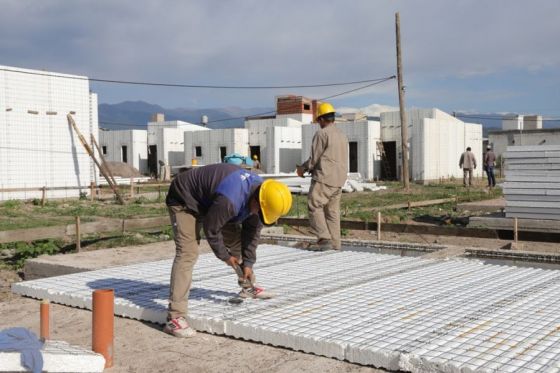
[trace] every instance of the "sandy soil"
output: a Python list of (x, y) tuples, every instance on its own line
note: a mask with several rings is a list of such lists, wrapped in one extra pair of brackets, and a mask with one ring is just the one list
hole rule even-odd
[[(115, 319), (114, 366), (105, 372), (159, 372), (163, 373), (178, 372), (287, 372), (386, 372), (384, 371), (327, 358), (230, 338), (202, 333), (191, 339), (179, 339), (160, 332), (161, 326), (117, 317)], [(63, 340), (69, 343), (86, 347), (91, 347), (91, 312), (59, 305), (51, 304), (51, 338), (57, 340)], [(0, 303), (0, 329), (18, 326), (28, 328), (37, 333), (39, 332), (39, 301), (17, 296)]]

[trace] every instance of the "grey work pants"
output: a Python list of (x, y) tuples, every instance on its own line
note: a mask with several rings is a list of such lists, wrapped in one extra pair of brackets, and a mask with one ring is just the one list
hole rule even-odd
[[(203, 224), (181, 206), (169, 206), (168, 208), (173, 231), (176, 248), (176, 252), (171, 271), (168, 316), (169, 319), (180, 317), (186, 317), (188, 306), (188, 297), (191, 286), (193, 269), (198, 257), (199, 252), (200, 232)], [(235, 224), (227, 224), (222, 231), (224, 242), (231, 255), (241, 259), (241, 238), (239, 226)]]
[[(463, 169), (464, 176), (463, 177), (463, 182), (464, 186), (472, 186), (472, 183), (473, 169)], [(468, 185), (467, 182), (467, 178), (468, 180)]]
[(311, 229), (314, 235), (320, 240), (332, 240), (333, 249), (341, 249), (340, 219), (340, 211), (341, 187), (331, 187), (322, 183), (313, 180), (310, 189), (308, 197), (308, 209)]

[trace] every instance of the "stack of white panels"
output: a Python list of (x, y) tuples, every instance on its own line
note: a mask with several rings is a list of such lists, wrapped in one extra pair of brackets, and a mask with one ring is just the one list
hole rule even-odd
[(506, 200), (506, 217), (512, 217), (531, 219), (543, 219), (560, 220), (560, 145), (541, 145), (539, 146), (518, 146), (508, 147), (505, 154), (506, 176), (506, 181), (504, 185), (504, 193)]

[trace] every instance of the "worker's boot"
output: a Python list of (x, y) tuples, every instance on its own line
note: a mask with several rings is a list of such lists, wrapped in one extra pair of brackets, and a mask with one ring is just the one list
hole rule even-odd
[(196, 336), (196, 331), (191, 327), (189, 325), (187, 321), (184, 317), (178, 317), (168, 321), (165, 325), (163, 331), (176, 337), (183, 338), (188, 338)]
[(274, 294), (268, 291), (267, 291), (263, 288), (256, 286), (252, 286), (254, 287), (247, 288), (243, 288), (239, 294), (239, 297), (243, 298), (262, 299), (269, 299), (274, 297)]

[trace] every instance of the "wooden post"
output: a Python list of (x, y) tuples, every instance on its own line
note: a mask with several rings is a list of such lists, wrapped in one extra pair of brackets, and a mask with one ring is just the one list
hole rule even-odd
[(158, 201), (162, 200), (161, 199), (161, 185), (158, 185)]
[(90, 199), (92, 203), (94, 200), (94, 192), (95, 186), (94, 182), (91, 182), (90, 185)]
[(80, 224), (80, 216), (76, 216), (75, 220), (76, 238), (76, 251), (79, 252), (81, 251), (81, 243)]
[(515, 245), (517, 248), (518, 240), (518, 219), (516, 216), (514, 219), (514, 239)]
[(409, 200), (407, 204), (408, 204), (408, 210), (410, 213), (411, 209), (411, 203)]
[(396, 27), (396, 39), (397, 61), (398, 90), (399, 98), (400, 117), (401, 127), (402, 157), (402, 176), (404, 189), (405, 188), (408, 192), (410, 187), (409, 182), (409, 173), (408, 158), (409, 154), (408, 143), (408, 127), (405, 106), (404, 96), (405, 88), (403, 84), (402, 56), (401, 49), (400, 22), (400, 15), (398, 11), (395, 15)]
[(46, 187), (45, 185), (42, 189), (42, 196), (41, 203), (41, 207), (44, 207), (46, 202)]
[(381, 212), (378, 212), (377, 215), (377, 240), (381, 240)]
[(101, 165), (95, 156), (93, 149), (89, 145), (79, 130), (70, 112), (67, 116), (68, 123), (74, 130), (78, 136), (79, 139), (83, 146), (86, 150), (89, 155), (97, 166), (102, 174), (105, 178), (113, 191), (117, 199), (120, 204), (125, 204), (124, 200), (121, 196), (115, 184), (114, 184), (104, 168)]
[(133, 197), (134, 195), (134, 186), (133, 179), (131, 176), (130, 181), (130, 197)]

